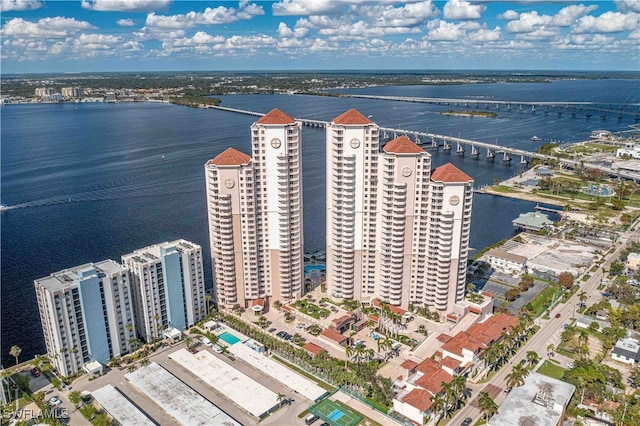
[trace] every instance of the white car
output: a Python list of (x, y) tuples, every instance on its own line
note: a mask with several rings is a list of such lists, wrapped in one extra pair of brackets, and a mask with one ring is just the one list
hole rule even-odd
[(213, 346), (212, 342), (206, 337), (202, 337), (202, 343), (203, 343), (207, 346), (212, 348)]
[(217, 345), (213, 345), (212, 348), (215, 352), (220, 354), (221, 353), (223, 352), (221, 348)]
[(62, 404), (62, 402), (58, 397), (54, 396), (49, 399), (48, 404), (54, 407), (58, 406), (58, 405)]

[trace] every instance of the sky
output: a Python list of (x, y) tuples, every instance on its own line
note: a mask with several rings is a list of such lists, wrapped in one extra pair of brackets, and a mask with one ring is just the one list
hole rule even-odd
[(364, 0), (196, 1), (164, 0), (85, 0), (63, 1), (27, 0), (0, 0), (1, 73), (141, 71), (330, 70), (414, 69), (419, 70), (565, 70), (640, 71), (640, 0), (574, 1), (547, 0), (483, 1), (472, 0), (424, 1)]

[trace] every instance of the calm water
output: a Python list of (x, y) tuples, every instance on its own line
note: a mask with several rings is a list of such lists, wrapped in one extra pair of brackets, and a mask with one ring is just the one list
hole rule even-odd
[[(2, 343), (2, 363), (12, 366), (14, 359), (7, 354), (14, 343), (23, 348), (21, 360), (45, 351), (32, 281), (59, 270), (87, 262), (113, 259), (144, 246), (183, 237), (203, 246), (207, 286), (211, 285), (203, 164), (230, 145), (250, 154), (250, 128), (255, 117), (211, 110), (202, 110), (163, 104), (130, 104), (10, 105), (1, 109), (1, 204), (18, 207), (1, 213)], [(414, 129), (534, 150), (538, 145), (528, 140), (532, 136), (573, 142), (587, 139), (593, 129), (625, 130), (633, 118), (586, 119), (563, 116), (500, 111), (497, 119), (445, 116), (438, 113), (446, 108), (423, 104), (357, 99), (277, 95), (240, 95), (223, 97), (223, 105), (265, 112), (276, 107), (294, 116), (330, 120), (350, 107), (356, 108), (382, 126)], [(610, 103), (640, 103), (640, 80), (604, 80), (600, 81), (566, 81), (549, 84), (495, 84), (452, 86), (395, 87), (360, 89), (359, 93), (445, 97), (490, 96), (498, 100), (521, 100), (594, 101)], [(303, 132), (305, 248), (307, 252), (325, 248), (325, 142), (323, 130), (304, 127)], [(534, 208), (532, 203), (480, 195), (474, 198), (471, 245), (478, 249), (512, 235), (511, 219)], [(491, 183), (495, 177), (503, 179), (518, 172), (517, 160), (511, 166), (445, 154), (433, 151), (433, 165), (451, 162), (474, 178), (477, 186)]]

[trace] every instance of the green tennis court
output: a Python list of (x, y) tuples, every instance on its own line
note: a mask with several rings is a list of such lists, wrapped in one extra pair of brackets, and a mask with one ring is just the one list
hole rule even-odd
[(355, 426), (362, 420), (362, 416), (358, 415), (348, 407), (342, 403), (325, 399), (309, 409), (310, 412), (319, 416), (323, 420), (328, 422), (334, 426)]

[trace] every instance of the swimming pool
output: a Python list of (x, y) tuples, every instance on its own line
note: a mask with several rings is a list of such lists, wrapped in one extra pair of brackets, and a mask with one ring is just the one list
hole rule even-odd
[(326, 269), (326, 265), (324, 264), (313, 264), (309, 265), (305, 265), (304, 268), (304, 273), (305, 275), (312, 271), (321, 271)]
[(228, 332), (224, 332), (218, 336), (219, 338), (230, 345), (232, 345), (240, 341), (241, 339), (234, 335)]

